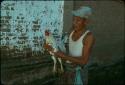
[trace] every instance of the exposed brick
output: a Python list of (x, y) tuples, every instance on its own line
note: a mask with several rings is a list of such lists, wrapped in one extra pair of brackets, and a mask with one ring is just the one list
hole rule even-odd
[(17, 15), (17, 19), (20, 19), (19, 15), (18, 17)]
[(22, 36), (17, 38), (21, 39), (28, 39), (28, 37), (24, 36)]
[(34, 37), (34, 39), (38, 39), (38, 37)]
[(7, 28), (6, 29), (2, 29), (1, 27), (0, 31), (5, 32), (10, 32), (11, 30)]
[(9, 23), (9, 20), (4, 20), (4, 23)]
[(33, 42), (35, 43), (39, 43), (38, 40), (34, 39)]
[(14, 10), (14, 7), (11, 7), (11, 10)]
[(17, 23), (17, 28), (22, 28), (22, 25), (18, 24)]
[(39, 31), (39, 28), (32, 28), (32, 29), (34, 32)]
[(33, 28), (40, 28), (40, 25), (33, 25)]
[(24, 17), (21, 17), (21, 19), (24, 19)]
[(23, 20), (19, 20), (18, 23), (23, 23), (24, 21)]
[(35, 46), (39, 46), (39, 43), (34, 43)]
[(8, 33), (8, 36), (14, 36), (14, 34), (12, 33)]
[(12, 19), (12, 16), (4, 16), (5, 19)]
[(3, 22), (5, 23), (1, 23), (1, 28), (7, 26), (5, 27), (10, 27), (10, 24), (8, 23)]
[(4, 38), (7, 40), (9, 40), (9, 37)]
[(0, 16), (1, 20), (4, 20), (5, 16), (1, 16), (1, 18)]
[(5, 20), (1, 20), (0, 22), (3, 23), (4, 23)]
[(5, 5), (4, 10), (10, 10), (10, 9), (7, 5), (6, 7)]
[(38, 24), (38, 21), (33, 21), (33, 24)]
[(9, 24), (2, 24), (1, 27), (1, 29), (10, 29), (11, 25)]
[(23, 42), (21, 41), (17, 41), (18, 44), (23, 44)]

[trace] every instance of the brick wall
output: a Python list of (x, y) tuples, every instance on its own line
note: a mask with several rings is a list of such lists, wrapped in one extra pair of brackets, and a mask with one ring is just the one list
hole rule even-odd
[(43, 54), (43, 50), (42, 46), (44, 41), (44, 30), (46, 29), (50, 29), (53, 33), (57, 32), (57, 36), (62, 34), (63, 24), (63, 8), (64, 2), (62, 1), (3, 1), (1, 4), (1, 19), (0, 38), (1, 42), (0, 46), (1, 56), (1, 82), (6, 85), (13, 85), (15, 82), (15, 85), (23, 85), (38, 79), (39, 81), (39, 78), (41, 82), (40, 84), (47, 82), (44, 80), (50, 80), (48, 79), (43, 79), (47, 76), (50, 76), (46, 78), (51, 78), (53, 63), (51, 58), (49, 54), (47, 53)]
[(6, 45), (10, 47), (10, 48), (14, 48), (14, 47), (20, 50), (22, 50), (27, 47), (32, 49), (32, 51), (42, 51), (42, 47), (44, 36), (44, 31), (45, 29), (49, 29), (53, 32), (55, 31), (53, 30), (58, 30), (59, 33), (61, 33), (63, 28), (63, 1), (3, 1), (1, 4), (1, 31), (1, 46), (6, 46)]

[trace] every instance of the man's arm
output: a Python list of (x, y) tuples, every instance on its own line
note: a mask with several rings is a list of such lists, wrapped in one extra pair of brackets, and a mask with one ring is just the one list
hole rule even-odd
[(80, 61), (84, 64), (88, 64), (87, 63), (89, 59), (89, 57), (91, 53), (93, 45), (94, 45), (95, 39), (92, 33), (90, 31), (85, 38), (84, 43), (83, 41), (84, 46), (82, 54), (82, 59), (81, 60), (83, 61)]
[(84, 44), (83, 53), (82, 51), (82, 56), (77, 57), (69, 56), (61, 52), (55, 52), (55, 56), (62, 58), (62, 59), (71, 61), (73, 63), (78, 64), (82, 64), (82, 65), (87, 63), (91, 52), (92, 48), (93, 45), (95, 40), (93, 35), (91, 34), (93, 33), (88, 33), (88, 34), (85, 39), (83, 43)]

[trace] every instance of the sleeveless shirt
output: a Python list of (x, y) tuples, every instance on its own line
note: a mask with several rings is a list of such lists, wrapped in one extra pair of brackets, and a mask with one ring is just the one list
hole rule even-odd
[(88, 30), (86, 31), (82, 34), (82, 35), (77, 41), (73, 41), (72, 38), (72, 34), (73, 36), (74, 31), (70, 34), (69, 39), (69, 54), (72, 56), (77, 57), (82, 56), (82, 51), (84, 46), (83, 43), (84, 39), (88, 32), (91, 32)]

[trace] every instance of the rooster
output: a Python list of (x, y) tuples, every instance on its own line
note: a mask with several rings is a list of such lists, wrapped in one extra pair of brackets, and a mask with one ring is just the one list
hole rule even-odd
[[(47, 30), (45, 30), (45, 38), (46, 44), (51, 45), (53, 47), (54, 51), (58, 51), (58, 47), (55, 39), (51, 33)], [(52, 55), (51, 57), (54, 63), (53, 68), (53, 73), (56, 73), (57, 71), (57, 67), (56, 63), (57, 65), (57, 60), (58, 60), (60, 64), (61, 71), (63, 74), (64, 71), (61, 58), (57, 58), (56, 60), (56, 58), (52, 52), (48, 52)]]

